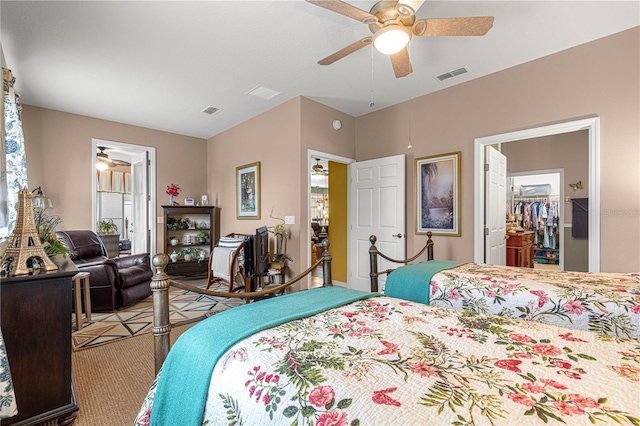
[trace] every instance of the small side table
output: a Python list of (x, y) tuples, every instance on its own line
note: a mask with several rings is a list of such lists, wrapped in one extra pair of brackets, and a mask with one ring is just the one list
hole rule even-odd
[(86, 272), (79, 272), (72, 278), (75, 298), (74, 303), (76, 318), (76, 322), (77, 330), (81, 330), (83, 328), (82, 297), (81, 288), (84, 287), (84, 307), (87, 322), (91, 320), (90, 284), (89, 279), (90, 273)]

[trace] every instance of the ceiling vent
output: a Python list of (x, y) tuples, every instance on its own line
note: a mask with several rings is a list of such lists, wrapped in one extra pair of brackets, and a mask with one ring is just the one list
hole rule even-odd
[(258, 85), (250, 91), (245, 94), (247, 94), (259, 97), (266, 100), (270, 100), (281, 94), (282, 93), (271, 89), (269, 89), (260, 85)]
[(440, 81), (444, 81), (451, 78), (456, 77), (460, 75), (465, 74), (469, 72), (469, 69), (465, 67), (461, 67), (454, 70), (435, 76), (435, 78), (439, 80)]
[(201, 113), (204, 113), (210, 115), (214, 115), (222, 111), (222, 108), (218, 108), (210, 106), (208, 106), (202, 110), (201, 109)]

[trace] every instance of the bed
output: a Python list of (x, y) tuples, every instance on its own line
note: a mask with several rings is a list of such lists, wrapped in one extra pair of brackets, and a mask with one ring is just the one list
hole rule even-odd
[[(134, 425), (255, 424), (351, 425), (364, 424), (539, 424), (556, 423), (579, 424), (640, 424), (640, 344), (637, 340), (620, 338), (603, 341), (596, 334), (536, 322), (422, 304), (375, 293), (353, 291), (330, 285), (330, 257), (325, 249), (323, 268), (329, 274), (327, 286), (243, 305), (208, 318), (185, 332), (172, 348), (141, 407)], [(154, 287), (161, 287), (162, 275), (154, 275)]]
[[(485, 265), (470, 263), (454, 266), (453, 262), (433, 260), (433, 242), (429, 239), (431, 250), (427, 261), (409, 265), (382, 272), (389, 274), (385, 284), (384, 293), (391, 296), (438, 306), (541, 322), (570, 328), (596, 332), (603, 336), (608, 336), (640, 339), (640, 273), (590, 273)], [(372, 264), (376, 261), (375, 237), (372, 241)], [(372, 291), (377, 291), (377, 283), (372, 280)]]

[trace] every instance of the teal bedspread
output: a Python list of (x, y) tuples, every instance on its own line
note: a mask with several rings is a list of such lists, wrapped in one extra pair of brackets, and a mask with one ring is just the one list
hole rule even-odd
[(431, 277), (442, 270), (453, 268), (454, 261), (435, 261), (435, 260), (408, 265), (395, 269), (388, 277), (385, 285), (384, 294), (388, 296), (410, 301), (427, 304), (429, 303)]
[(265, 329), (277, 326), (289, 321), (313, 315), (335, 307), (377, 295), (378, 294), (360, 292), (337, 287), (329, 287), (304, 291), (245, 305), (225, 311), (207, 319), (188, 330), (177, 340), (164, 363), (159, 379), (151, 414), (151, 425), (201, 425), (206, 398), (212, 372), (219, 358), (231, 347), (240, 340)]

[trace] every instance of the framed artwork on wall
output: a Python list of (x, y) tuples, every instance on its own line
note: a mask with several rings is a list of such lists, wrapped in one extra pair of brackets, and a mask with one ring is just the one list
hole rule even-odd
[(260, 219), (260, 203), (261, 199), (260, 190), (260, 162), (257, 162), (241, 166), (236, 168), (236, 197), (237, 219)]
[(460, 151), (446, 154), (415, 159), (415, 165), (414, 169), (416, 184), (415, 204), (416, 208), (416, 234), (425, 234), (431, 231), (433, 235), (454, 236), (461, 236), (460, 221)]

